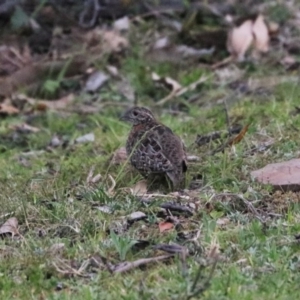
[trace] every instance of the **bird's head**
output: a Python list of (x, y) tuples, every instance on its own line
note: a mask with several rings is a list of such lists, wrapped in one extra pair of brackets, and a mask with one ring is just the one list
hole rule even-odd
[(146, 108), (142, 107), (133, 107), (126, 111), (122, 117), (121, 116), (121, 120), (128, 122), (134, 125), (136, 125), (146, 123), (155, 119), (151, 111)]

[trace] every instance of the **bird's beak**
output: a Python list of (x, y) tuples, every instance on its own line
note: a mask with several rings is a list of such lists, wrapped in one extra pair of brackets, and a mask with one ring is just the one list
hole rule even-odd
[(128, 121), (128, 117), (126, 113), (125, 113), (118, 119), (121, 121), (127, 122)]
[(119, 117), (120, 122), (121, 121), (125, 121), (126, 119), (126, 117), (123, 113), (123, 115)]

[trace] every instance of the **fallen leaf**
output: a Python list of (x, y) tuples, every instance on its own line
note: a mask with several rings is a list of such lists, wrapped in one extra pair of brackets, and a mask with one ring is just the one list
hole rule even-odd
[(49, 108), (46, 103), (38, 102), (37, 102), (35, 106), (35, 110), (43, 112), (47, 110)]
[(220, 139), (223, 137), (227, 137), (229, 135), (238, 134), (241, 132), (242, 128), (240, 125), (237, 125), (230, 128), (226, 131), (214, 131), (210, 133), (204, 135), (200, 135), (198, 134), (195, 142), (196, 142), (197, 145), (202, 146), (211, 142), (215, 140)]
[(0, 235), (11, 234), (13, 236), (17, 234), (18, 234), (18, 221), (16, 217), (11, 217), (13, 218), (9, 218), (0, 228)]
[(131, 193), (134, 195), (143, 195), (147, 193), (147, 182), (146, 180), (142, 180), (138, 182), (131, 188)]
[(232, 146), (233, 145), (234, 145), (240, 142), (243, 138), (248, 130), (249, 126), (251, 125), (249, 124), (247, 124), (240, 132), (239, 134), (230, 141), (229, 141), (228, 145)]
[(238, 27), (233, 28), (229, 33), (228, 36), (227, 44), (227, 48), (231, 55), (235, 57), (241, 62), (244, 58), (245, 54), (251, 45), (254, 39), (253, 35), (252, 26), (253, 28), (253, 23), (251, 20), (247, 20), (242, 24)]
[(264, 21), (264, 19), (262, 15), (259, 15), (255, 21), (252, 28), (253, 33), (255, 38), (254, 42), (254, 46), (257, 51), (265, 53), (269, 50), (269, 41), (270, 39), (268, 30), (267, 26)]
[(154, 81), (162, 84), (173, 92), (175, 93), (179, 90), (182, 89), (182, 86), (175, 80), (169, 77), (161, 77), (157, 74), (154, 72), (152, 72), (152, 80)]
[(18, 109), (15, 107), (9, 104), (3, 103), (1, 103), (0, 106), (0, 114), (3, 115), (14, 115), (19, 113), (19, 109)]
[(174, 98), (182, 95), (189, 91), (192, 91), (196, 89), (198, 85), (207, 81), (211, 76), (206, 76), (208, 77), (201, 76), (199, 79), (185, 87), (182, 87), (176, 90), (172, 90), (169, 95), (168, 95), (162, 99), (155, 103), (157, 104), (154, 105), (159, 106), (164, 104), (168, 101)]
[(169, 77), (165, 77), (164, 80), (166, 85), (170, 87), (172, 91), (176, 92), (177, 91), (181, 89), (182, 87), (177, 81)]
[(173, 228), (174, 226), (174, 224), (170, 222), (161, 222), (160, 221), (159, 226), (160, 233), (167, 231)]

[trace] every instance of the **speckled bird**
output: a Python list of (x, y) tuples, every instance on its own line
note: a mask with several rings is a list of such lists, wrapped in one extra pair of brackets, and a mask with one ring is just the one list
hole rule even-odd
[(134, 107), (125, 112), (125, 113), (121, 118), (121, 120), (131, 123), (133, 125), (128, 137), (126, 145), (126, 151), (132, 165), (146, 178), (161, 178), (162, 176), (166, 177), (171, 181), (173, 189), (178, 189), (181, 185), (184, 179), (184, 174), (187, 170), (186, 155), (183, 143), (179, 137), (173, 133), (171, 129), (157, 121), (151, 111), (143, 107)]

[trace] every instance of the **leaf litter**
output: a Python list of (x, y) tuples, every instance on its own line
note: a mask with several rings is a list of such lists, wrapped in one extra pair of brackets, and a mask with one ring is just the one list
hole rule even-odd
[(18, 227), (18, 221), (16, 217), (10, 217), (5, 223), (1, 225), (0, 230), (0, 236), (6, 236), (4, 235), (9, 234), (13, 237), (19, 234)]

